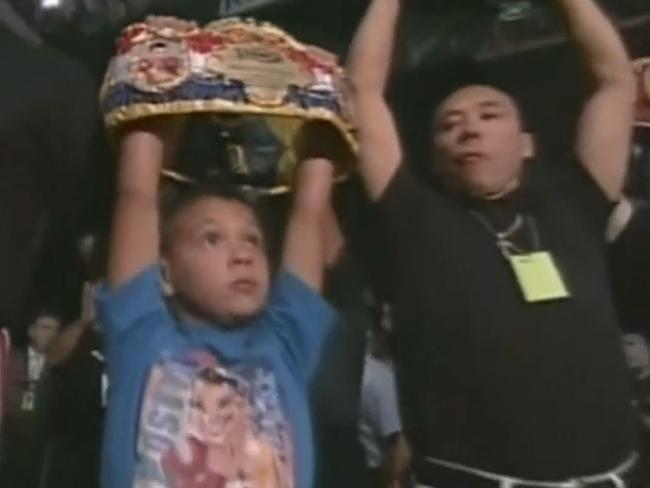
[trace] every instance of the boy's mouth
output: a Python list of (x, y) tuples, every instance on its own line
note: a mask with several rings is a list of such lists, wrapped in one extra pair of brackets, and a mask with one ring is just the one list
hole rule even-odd
[(258, 284), (256, 280), (249, 278), (241, 278), (231, 282), (230, 287), (234, 290), (240, 293), (245, 293), (247, 294), (256, 291)]

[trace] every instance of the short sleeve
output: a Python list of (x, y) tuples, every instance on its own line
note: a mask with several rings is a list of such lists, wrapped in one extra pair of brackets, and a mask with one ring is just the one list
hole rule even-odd
[(611, 213), (617, 203), (611, 201), (576, 158), (572, 163), (568, 164), (557, 176), (559, 176), (558, 184), (563, 194), (580, 214), (582, 218), (599, 239), (605, 241), (605, 235)]
[(297, 277), (282, 269), (278, 274), (272, 290), (269, 302), (269, 314), (274, 333), (280, 341), (288, 360), (295, 368), (297, 372), (303, 372), (305, 380), (310, 378), (318, 361), (322, 346), (336, 319), (336, 312), (322, 297)]
[(123, 333), (141, 321), (154, 314), (167, 309), (162, 297), (160, 271), (158, 266), (152, 266), (119, 287), (112, 289), (105, 283), (100, 284), (96, 292), (98, 320), (101, 325), (108, 343), (112, 343)]
[(424, 209), (423, 200), (432, 198), (436, 198), (436, 193), (424, 182), (419, 179), (407, 165), (402, 164), (395, 173), (386, 188), (384, 192), (376, 203), (376, 208), (379, 213), (379, 218), (395, 223), (404, 222), (404, 217), (409, 216), (414, 217), (421, 214)]
[(405, 164), (402, 164), (395, 173), (383, 194), (375, 204), (375, 213), (376, 223), (382, 234), (382, 238), (392, 242), (397, 239), (396, 243), (400, 248), (410, 241), (419, 239), (422, 228), (441, 226), (446, 227), (458, 219), (458, 203), (445, 196), (433, 182), (418, 174)]
[(377, 403), (377, 412), (378, 418), (376, 419), (379, 431), (382, 437), (387, 437), (398, 432), (402, 431), (401, 421), (397, 391), (395, 376), (393, 369), (386, 365), (382, 365), (381, 375), (377, 384), (377, 390), (375, 396)]

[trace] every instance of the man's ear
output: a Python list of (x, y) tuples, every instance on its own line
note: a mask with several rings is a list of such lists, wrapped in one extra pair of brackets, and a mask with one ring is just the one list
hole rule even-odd
[(175, 290), (172, 283), (171, 278), (171, 273), (169, 263), (165, 258), (162, 258), (160, 262), (161, 276), (161, 286), (164, 297), (171, 297), (175, 295)]
[(531, 159), (536, 156), (536, 144), (535, 137), (529, 132), (524, 132), (521, 136), (522, 142), (521, 140), (522, 146), (522, 153), (525, 159)]

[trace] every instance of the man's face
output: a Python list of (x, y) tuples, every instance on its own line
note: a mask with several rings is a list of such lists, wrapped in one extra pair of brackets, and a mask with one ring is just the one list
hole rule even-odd
[(193, 311), (203, 317), (217, 321), (225, 325), (234, 324), (252, 317), (262, 309), (267, 297), (269, 285), (269, 267), (265, 250), (264, 237), (252, 210), (240, 202), (208, 197), (199, 200), (182, 210), (175, 218), (168, 248), (165, 257), (169, 281), (177, 297)]
[(442, 103), (435, 116), (434, 125), (434, 150), (442, 166), (443, 174), (455, 186), (471, 195), (483, 198), (496, 198), (512, 190), (518, 185), (525, 159), (532, 156), (532, 137), (523, 131), (520, 113), (513, 100), (506, 94), (492, 87), (472, 84), (453, 93)]
[(43, 353), (47, 350), (52, 341), (56, 336), (59, 330), (60, 322), (58, 318), (45, 315), (37, 318), (28, 330), (28, 334), (30, 341), (30, 345), (36, 350)]

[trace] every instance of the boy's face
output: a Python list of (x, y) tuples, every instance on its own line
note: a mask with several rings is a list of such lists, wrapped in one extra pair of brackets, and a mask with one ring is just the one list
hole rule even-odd
[(253, 211), (241, 202), (213, 197), (200, 198), (183, 209), (174, 217), (164, 261), (166, 277), (174, 293), (189, 310), (200, 317), (215, 320), (225, 325), (234, 324), (250, 318), (262, 310), (267, 298), (269, 286), (269, 266), (265, 250), (264, 237)]

